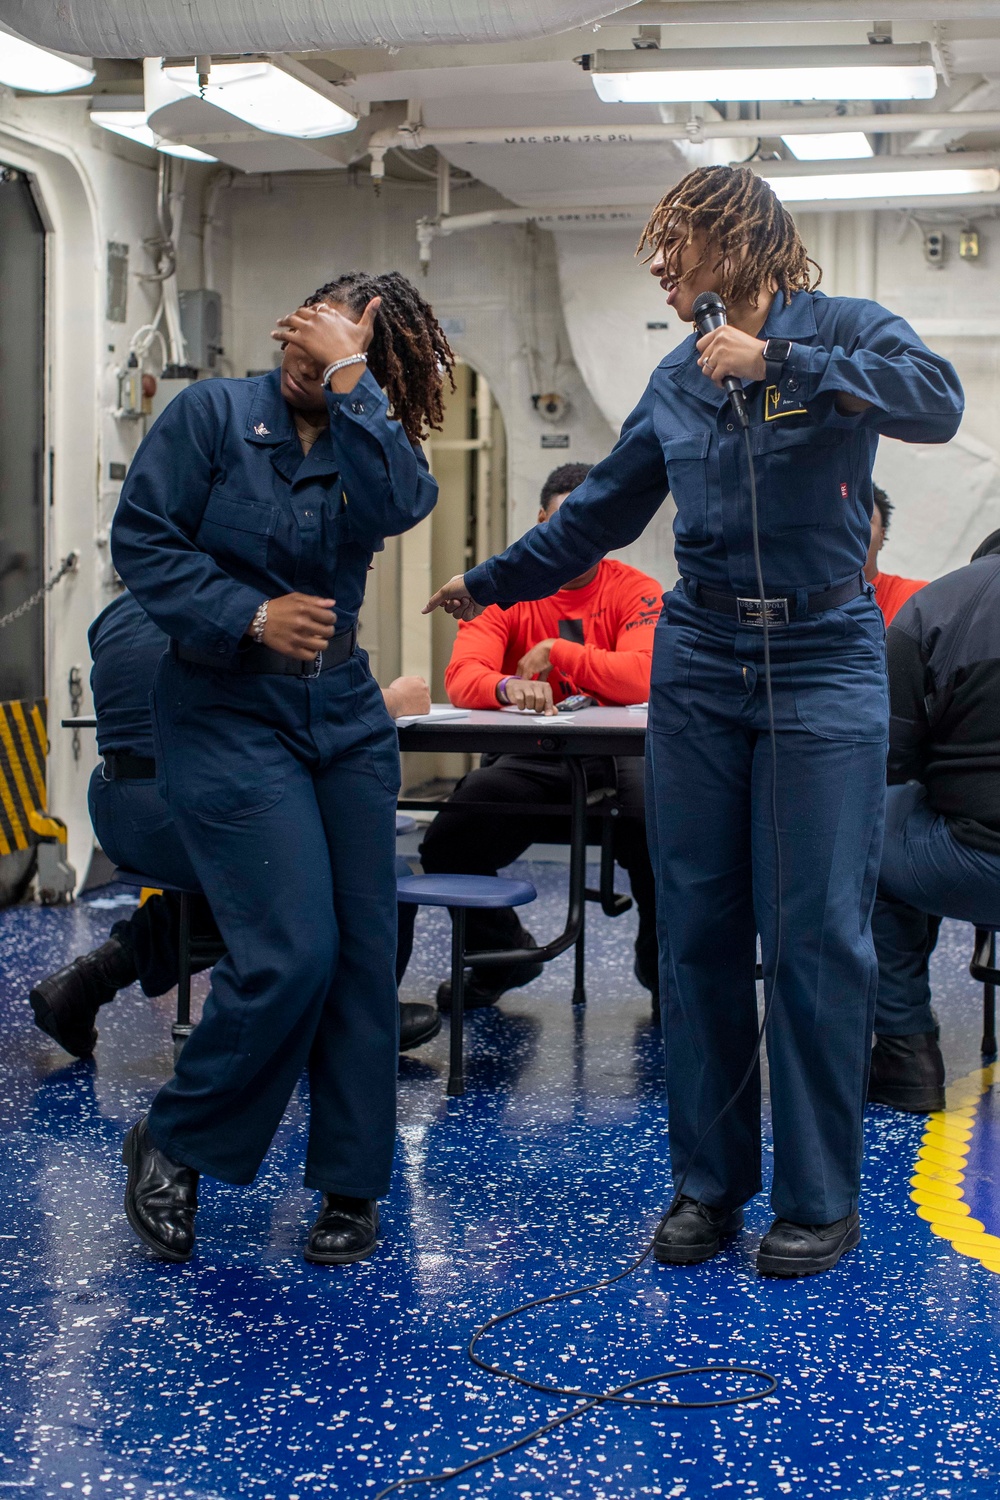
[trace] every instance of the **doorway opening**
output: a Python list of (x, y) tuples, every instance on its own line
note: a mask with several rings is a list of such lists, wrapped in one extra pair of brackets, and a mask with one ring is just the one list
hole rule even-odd
[[(41, 586), (44, 570), (44, 392), (45, 230), (27, 177), (0, 164), (0, 369), (0, 616), (12, 611)], [(0, 701), (35, 699), (44, 696), (44, 611), (38, 606), (4, 628), (0, 657)]]
[[(0, 404), (0, 617), (10, 616), (40, 589), (44, 576), (45, 349), (46, 233), (28, 177), (0, 163)], [(44, 609), (38, 603), (0, 627), (0, 907), (21, 898), (34, 870), (35, 840), (27, 815), (41, 793), (44, 807), (45, 736), (40, 701), (45, 694)]]
[[(431, 470), (439, 484), (439, 499), (430, 517), (402, 537), (390, 539), (375, 561), (361, 620), (361, 642), (370, 655), (373, 674), (383, 686), (399, 675), (420, 675), (428, 681), (434, 702), (446, 701), (444, 677), (458, 626), (443, 610), (424, 617), (420, 612), (435, 587), (503, 549), (507, 539), (507, 452), (504, 419), (486, 377), (466, 361), (456, 363), (454, 393), (448, 393), (441, 432), (433, 432), (423, 445)], [(456, 756), (409, 755), (404, 758), (403, 789), (426, 788), (442, 779), (449, 784), (470, 767), (469, 757), (461, 757), (464, 766), (456, 768)]]

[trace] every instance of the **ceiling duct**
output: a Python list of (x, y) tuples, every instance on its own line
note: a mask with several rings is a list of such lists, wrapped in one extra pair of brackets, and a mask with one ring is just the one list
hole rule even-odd
[[(282, 0), (280, 7), (271, 0), (204, 0), (198, 5), (178, 5), (175, 0), (111, 0), (60, 0), (59, 5), (39, 5), (37, 0), (0, 0), (0, 20), (24, 37), (48, 48), (108, 58), (301, 51), (442, 43), (515, 41), (563, 32), (596, 21), (609, 13), (608, 0)], [(621, 0), (611, 11), (628, 9), (633, 0)]]

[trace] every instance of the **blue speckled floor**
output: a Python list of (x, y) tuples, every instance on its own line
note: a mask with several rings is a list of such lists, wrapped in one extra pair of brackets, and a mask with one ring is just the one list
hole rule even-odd
[[(294, 1102), (259, 1180), (250, 1191), (203, 1183), (197, 1258), (182, 1268), (152, 1262), (132, 1238), (121, 1214), (120, 1138), (170, 1067), (170, 1000), (149, 1002), (134, 989), (103, 1014), (96, 1064), (73, 1064), (33, 1028), (25, 997), (30, 980), (101, 940), (118, 911), (103, 891), (66, 910), (15, 909), (0, 913), (0, 1357), (0, 1492), (112, 1500), (350, 1497), (370, 1495), (399, 1475), (457, 1462), (562, 1408), (469, 1370), (462, 1351), (472, 1326), (492, 1310), (626, 1263), (668, 1199), (660, 1045), (631, 972), (632, 913), (614, 924), (591, 912), (588, 1010), (574, 1015), (568, 1003), (571, 957), (467, 1025), (472, 1062), (467, 1097), (447, 1103), (442, 1093), (448, 1032), (401, 1063), (398, 1167), (377, 1259), (335, 1271), (306, 1266), (299, 1252), (316, 1200), (299, 1186), (304, 1140), (302, 1101)], [(687, 1271), (646, 1265), (635, 1279), (595, 1299), (534, 1315), (491, 1346), (563, 1382), (612, 1383), (668, 1364), (730, 1359), (764, 1365), (781, 1378), (779, 1395), (760, 1405), (708, 1413), (592, 1412), (538, 1444), (432, 1494), (546, 1500), (792, 1496), (844, 1500), (992, 1497), (1000, 1493), (1000, 1278), (932, 1233), (907, 1197), (924, 1122), (876, 1108), (869, 1110), (862, 1246), (832, 1274), (794, 1284), (756, 1279), (752, 1254), (770, 1216), (764, 1198), (751, 1205), (746, 1232), (713, 1264)], [(968, 1076), (978, 1065), (979, 993), (967, 974), (971, 930), (946, 923), (933, 970), (950, 1076)], [(987, 1231), (1000, 1234), (1000, 1122), (995, 1094), (980, 1103), (966, 1184)], [(423, 912), (405, 997), (427, 997), (447, 968), (445, 919)], [(565, 870), (523, 865), (542, 893), (529, 921), (539, 935), (555, 931), (561, 916)]]

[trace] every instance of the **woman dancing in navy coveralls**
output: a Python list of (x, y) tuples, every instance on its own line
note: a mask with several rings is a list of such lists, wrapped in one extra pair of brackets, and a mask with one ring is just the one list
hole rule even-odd
[[(756, 1040), (755, 942), (759, 932), (764, 970), (774, 995), (767, 1041), (775, 1149), (772, 1204), (776, 1217), (757, 1254), (760, 1272), (791, 1277), (826, 1270), (857, 1243), (862, 1126), (877, 979), (870, 925), (881, 848), (888, 716), (882, 619), (862, 574), (870, 535), (873, 465), (879, 434), (916, 442), (946, 442), (958, 429), (964, 398), (953, 367), (929, 351), (906, 323), (875, 303), (817, 294), (795, 225), (768, 185), (748, 168), (714, 167), (693, 171), (658, 204), (643, 237), (669, 305), (688, 323), (699, 293), (717, 291), (728, 306), (729, 326), (683, 342), (661, 362), (613, 450), (547, 524), (440, 590), (428, 604), (470, 619), (486, 604), (544, 597), (605, 553), (638, 538), (670, 489), (676, 505), (675, 550), (681, 580), (665, 600), (654, 647), (647, 756), (647, 822), (656, 889), (673, 1180), (686, 1172), (685, 1193), (656, 1236), (656, 1259), (680, 1265), (708, 1259), (743, 1222), (742, 1207), (761, 1187), (760, 1076), (692, 1153), (745, 1074)], [(777, 737), (778, 816), (783, 864), (783, 937), (777, 962), (771, 759), (744, 441), (721, 384), (730, 374), (745, 382), (760, 495), (760, 532), (766, 598), (777, 601), (770, 635)]]
[(338, 1264), (373, 1252), (379, 1227), (376, 1200), (388, 1191), (394, 1141), (398, 1008), (393, 966), (396, 942), (394, 813), (400, 775), (395, 731), (356, 637), (367, 572), (385, 537), (403, 533), (431, 512), (438, 492), (416, 440), (442, 416), (442, 381), (454, 358), (430, 308), (402, 276), (348, 274), (325, 286), (273, 331), (284, 350), (281, 368), (260, 379), (203, 381), (179, 394), (144, 439), (125, 483), (112, 534), (114, 565), (149, 615), (172, 639), (157, 671), (152, 700), (158, 779), (229, 951), (216, 967), (201, 1021), (178, 1058), (174, 1076), (126, 1138), (126, 1212), (137, 1235), (166, 1260), (184, 1260), (192, 1253), (198, 1174), (241, 1185), (253, 1180), (303, 1070), (311, 1088), (305, 1183), (325, 1195), (305, 1253), (309, 1260)]

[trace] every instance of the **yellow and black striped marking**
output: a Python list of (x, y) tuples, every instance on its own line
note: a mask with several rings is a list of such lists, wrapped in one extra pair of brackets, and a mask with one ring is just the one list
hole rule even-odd
[(45, 775), (48, 744), (46, 725), (46, 699), (34, 701), (11, 701), (0, 703), (0, 856), (27, 849), (38, 842), (38, 825), (47, 808)]

